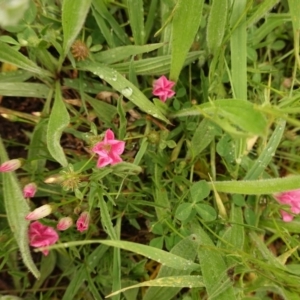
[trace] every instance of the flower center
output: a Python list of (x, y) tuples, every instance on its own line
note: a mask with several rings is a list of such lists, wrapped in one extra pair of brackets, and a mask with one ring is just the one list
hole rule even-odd
[(111, 145), (109, 144), (105, 144), (104, 146), (103, 144), (103, 148), (108, 154), (111, 150)]

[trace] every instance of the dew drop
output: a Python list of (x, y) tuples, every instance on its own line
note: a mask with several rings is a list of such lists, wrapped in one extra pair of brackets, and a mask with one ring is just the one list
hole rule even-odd
[(132, 88), (128, 87), (127, 87), (123, 89), (122, 89), (121, 93), (126, 97), (127, 97), (127, 98), (131, 96), (133, 92)]

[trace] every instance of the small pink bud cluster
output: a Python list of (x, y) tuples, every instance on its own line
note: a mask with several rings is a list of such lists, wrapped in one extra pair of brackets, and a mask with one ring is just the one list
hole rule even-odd
[[(279, 193), (277, 193), (273, 195), (276, 200), (280, 203), (284, 205), (286, 205), (290, 207), (290, 211), (294, 214), (300, 214), (300, 189), (296, 189), (296, 190), (287, 191)], [(291, 222), (295, 216), (283, 210), (280, 211), (280, 212), (284, 222)]]

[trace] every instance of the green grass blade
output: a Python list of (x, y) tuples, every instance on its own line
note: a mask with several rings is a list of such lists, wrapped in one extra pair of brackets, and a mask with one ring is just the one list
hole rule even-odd
[(5, 43), (1, 42), (0, 43), (0, 61), (2, 62), (6, 62), (10, 64), (14, 65), (20, 68), (28, 71), (37, 75), (42, 76), (40, 77), (52, 76), (52, 74), (46, 70), (44, 70), (36, 65), (35, 63), (19, 52)]
[(300, 18), (299, 14), (300, 8), (300, 2), (297, 0), (288, 0), (289, 10), (289, 11), (291, 15), (292, 20), (293, 28), (295, 32), (300, 30)]
[(62, 98), (61, 91), (61, 87), (59, 82), (56, 82), (54, 103), (49, 120), (47, 131), (47, 143), (48, 149), (53, 158), (61, 164), (62, 166), (66, 167), (68, 164), (64, 151), (60, 144), (60, 139), (63, 131), (65, 127), (69, 125), (70, 118), (67, 110)]
[(226, 0), (223, 1), (213, 0), (210, 13), (209, 15), (207, 27), (207, 45), (210, 51), (210, 52), (215, 53), (221, 45), (222, 43), (225, 30), (226, 26), (228, 9), (228, 1)]
[(63, 43), (63, 50), (62, 59), (66, 56), (71, 46), (82, 28), (84, 23), (91, 4), (91, 0), (79, 1), (68, 0), (64, 0), (62, 6), (62, 24), (64, 40)]
[(112, 69), (100, 64), (96, 63), (86, 63), (82, 64), (82, 68), (93, 73), (98, 76), (102, 79), (107, 82), (114, 88), (122, 94), (142, 110), (156, 118), (160, 119), (168, 123), (169, 122), (164, 116), (160, 110), (151, 102), (146, 97), (139, 89), (118, 72)]
[[(49, 92), (49, 88), (46, 85), (38, 83), (27, 83), (17, 82), (19, 83), (13, 82), (7, 82), (5, 83), (1, 83), (0, 90), (0, 95), (6, 96), (27, 97), (47, 98)], [(17, 88), (16, 90), (16, 86), (17, 84)]]
[(133, 36), (134, 40), (135, 45), (142, 45), (144, 44), (145, 36), (144, 19), (144, 15), (143, 0), (127, 0), (128, 13), (129, 17), (129, 21)]
[(193, 42), (200, 25), (202, 17), (203, 0), (178, 0), (177, 2), (175, 11), (172, 23), (172, 45), (171, 60), (170, 79), (176, 82), (177, 81), (185, 60), (188, 52)]
[(250, 180), (257, 179), (262, 173), (271, 161), (280, 142), (285, 130), (285, 126), (286, 122), (285, 121), (281, 119), (278, 123), (275, 129), (272, 134), (272, 135), (263, 151), (262, 151), (260, 155), (253, 165), (247, 172), (246, 177), (245, 175), (244, 180)]
[[(191, 261), (169, 252), (153, 247), (137, 243), (119, 240), (84, 240), (86, 241), (67, 242), (46, 247), (49, 249), (57, 249), (61, 248), (79, 246), (91, 244), (96, 244), (100, 243), (109, 246), (115, 247), (142, 255), (150, 259), (154, 260), (171, 268), (182, 270), (189, 270), (191, 271), (199, 269), (199, 265)], [(37, 251), (44, 249), (42, 248), (38, 248)]]
[[(231, 193), (252, 195), (271, 194), (291, 190), (295, 189), (299, 189), (300, 185), (300, 176), (292, 176), (281, 178), (268, 179), (260, 180), (253, 180), (231, 181), (218, 181), (212, 182), (218, 192)], [(208, 183), (212, 187), (212, 183)]]
[[(36, 267), (33, 261), (30, 253), (28, 237), (28, 221), (25, 220), (25, 216), (30, 212), (29, 207), (26, 201), (23, 196), (22, 191), (19, 185), (18, 180), (14, 172), (8, 172), (6, 173), (2, 173), (3, 191), (4, 203), (8, 221), (10, 228), (13, 233), (18, 246), (21, 253), (22, 259), (25, 265), (36, 278), (40, 278), (40, 273)], [(0, 136), (0, 157), (2, 162), (7, 161), (8, 157)]]
[[(111, 294), (106, 296), (106, 298), (110, 297), (130, 289), (141, 287), (150, 286), (150, 287), (157, 286), (168, 287), (172, 287), (176, 286), (180, 289), (185, 287), (189, 288), (198, 287), (203, 287), (204, 285), (202, 281), (202, 277), (197, 275), (190, 275), (186, 276), (173, 276), (160, 278), (148, 281), (147, 281), (134, 285), (124, 288)], [(157, 299), (162, 299), (166, 300), (171, 298), (154, 298)]]
[(231, 0), (232, 6), (231, 25), (233, 29), (230, 42), (231, 54), (231, 69), (232, 87), (234, 94), (234, 98), (245, 100), (247, 100), (247, 43), (246, 14), (246, 8), (247, 0), (241, 0), (237, 1)]

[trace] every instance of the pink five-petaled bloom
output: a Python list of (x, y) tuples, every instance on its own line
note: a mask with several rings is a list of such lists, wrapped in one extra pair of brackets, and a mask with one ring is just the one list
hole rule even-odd
[(175, 94), (175, 93), (172, 89), (172, 88), (175, 84), (175, 82), (171, 81), (168, 80), (165, 76), (161, 76), (160, 78), (153, 82), (153, 89), (152, 94), (159, 97), (160, 100), (164, 102), (169, 98), (173, 97)]
[(90, 220), (90, 216), (89, 212), (85, 211), (83, 212), (82, 212), (78, 219), (76, 223), (77, 230), (81, 232), (86, 231), (88, 229)]
[(69, 228), (73, 225), (73, 219), (70, 217), (64, 217), (60, 219), (58, 223), (56, 228), (61, 231), (67, 230)]
[(0, 172), (10, 172), (14, 171), (19, 168), (21, 167), (22, 163), (20, 159), (11, 159), (13, 160), (9, 160), (5, 162), (0, 165)]
[[(296, 190), (287, 191), (279, 193), (277, 193), (273, 195), (278, 202), (282, 204), (290, 206), (291, 213), (298, 214), (300, 213), (300, 189), (296, 189)], [(294, 216), (283, 210), (280, 210), (284, 222), (289, 222), (293, 220)]]
[[(46, 226), (37, 221), (30, 223), (29, 230), (29, 242), (32, 247), (44, 247), (52, 245), (56, 243), (59, 238), (58, 234), (57, 233), (52, 227)], [(45, 249), (42, 251), (45, 256), (47, 256), (49, 252), (49, 250)]]
[(34, 197), (35, 194), (37, 190), (37, 185), (34, 183), (30, 183), (26, 185), (25, 185), (23, 189), (23, 194), (24, 198), (30, 198)]
[(125, 143), (124, 141), (116, 140), (114, 136), (114, 134), (109, 128), (105, 133), (105, 135), (103, 141), (97, 143), (92, 149), (93, 152), (99, 155), (99, 157), (97, 163), (97, 167), (100, 168), (110, 164), (113, 165), (118, 164), (116, 163), (122, 162), (122, 158), (120, 156), (124, 151), (125, 147)]
[(53, 207), (50, 205), (48, 203), (37, 208), (28, 214), (25, 218), (27, 220), (37, 220), (47, 216), (52, 213)]

